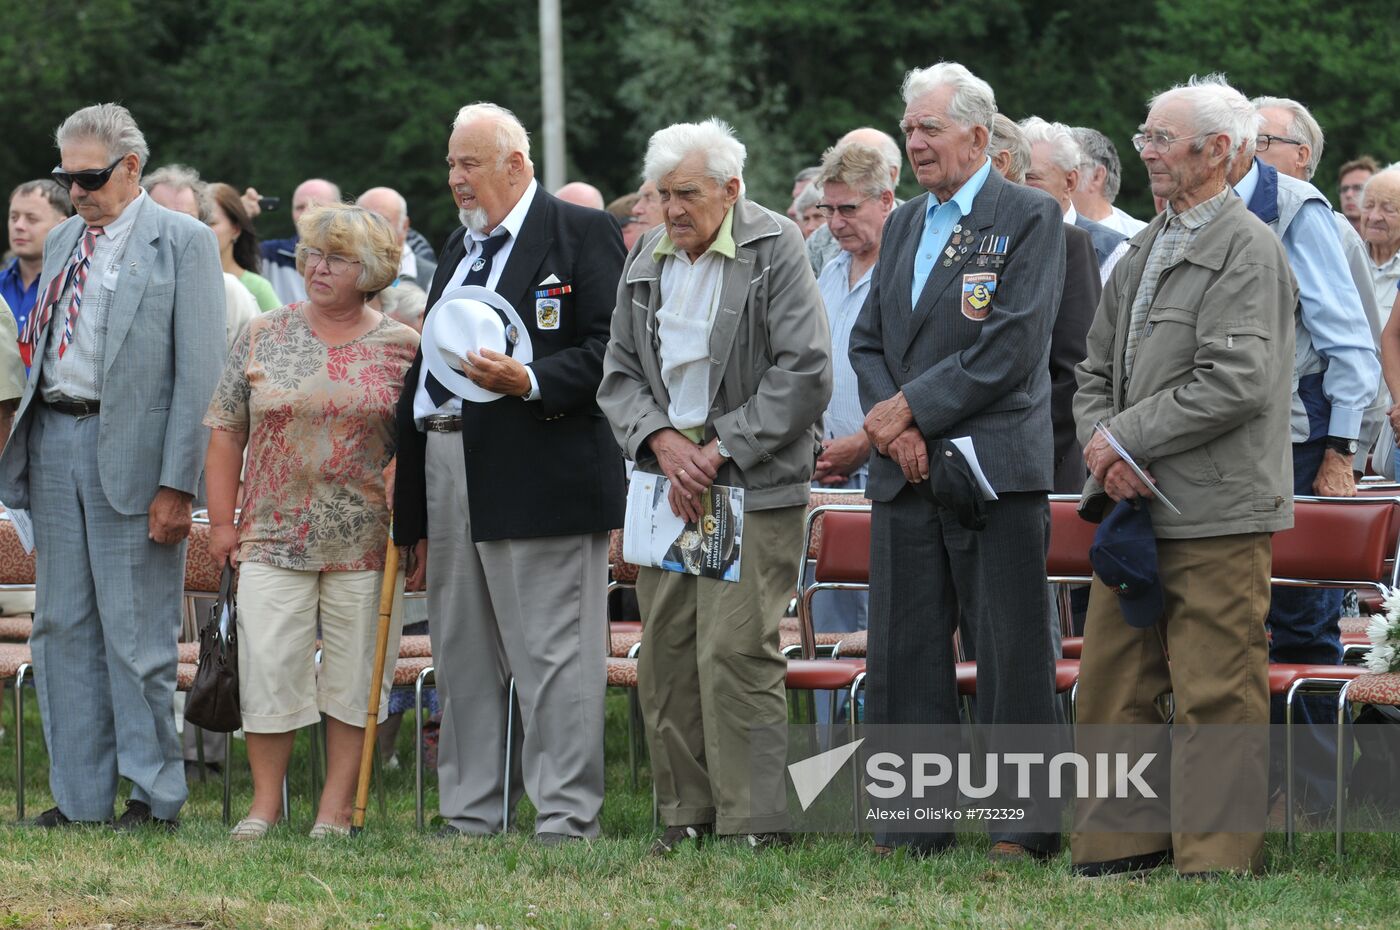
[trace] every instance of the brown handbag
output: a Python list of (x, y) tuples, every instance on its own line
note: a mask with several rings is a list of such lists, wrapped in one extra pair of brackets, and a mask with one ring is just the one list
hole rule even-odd
[(232, 732), (241, 728), (236, 620), (236, 604), (233, 581), (234, 571), (231, 566), (225, 565), (217, 599), (199, 633), (200, 648), (197, 671), (185, 704), (185, 720), (202, 729), (218, 732)]

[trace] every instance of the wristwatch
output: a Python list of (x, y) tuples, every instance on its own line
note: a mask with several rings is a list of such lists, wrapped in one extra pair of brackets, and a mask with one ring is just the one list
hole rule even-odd
[(1325, 448), (1343, 455), (1354, 455), (1358, 452), (1359, 445), (1357, 439), (1349, 439), (1332, 436), (1327, 436), (1325, 442)]
[(716, 436), (716, 450), (722, 459), (728, 460), (732, 460), (732, 455), (720, 439)]

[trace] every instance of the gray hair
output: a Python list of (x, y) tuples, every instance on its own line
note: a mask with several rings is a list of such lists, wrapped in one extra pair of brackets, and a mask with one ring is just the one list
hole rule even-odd
[(947, 107), (949, 118), (966, 127), (981, 126), (990, 131), (997, 110), (994, 92), (988, 83), (977, 77), (964, 66), (955, 62), (939, 62), (926, 68), (912, 70), (907, 73), (901, 88), (901, 94), (906, 105), (918, 98), (945, 86), (951, 86), (953, 91)]
[(521, 122), (512, 111), (491, 102), (476, 102), (460, 108), (452, 125), (453, 130), (479, 120), (489, 120), (494, 124), (496, 131), (496, 142), (499, 154), (497, 168), (504, 167), (509, 155), (516, 151), (522, 154), (527, 165), (532, 165), (528, 133)]
[(858, 142), (875, 147), (884, 158), (893, 178), (893, 183), (897, 185), (902, 167), (904, 155), (899, 143), (886, 132), (870, 127), (860, 127), (846, 133), (838, 142)]
[(52, 208), (63, 217), (73, 216), (74, 209), (68, 192), (51, 179), (39, 179), (20, 183), (14, 188), (10, 195), (11, 203), (18, 196), (37, 193), (43, 196)]
[(1289, 98), (1269, 96), (1259, 96), (1250, 101), (1257, 112), (1265, 108), (1276, 108), (1284, 110), (1290, 114), (1291, 118), (1287, 131), (1290, 136), (1308, 144), (1311, 149), (1306, 167), (1306, 179), (1311, 180), (1320, 162), (1324, 145), (1324, 134), (1319, 124), (1304, 105), (1297, 101)]
[(800, 218), (805, 211), (819, 205), (824, 195), (821, 184), (814, 180), (806, 186), (792, 202), (792, 211)]
[(207, 185), (201, 178), (197, 170), (189, 166), (177, 163), (171, 163), (160, 167), (142, 178), (141, 184), (147, 193), (162, 184), (178, 190), (190, 189), (195, 195), (200, 220), (208, 224), (213, 219), (212, 202), (207, 194)]
[(1122, 169), (1120, 157), (1113, 143), (1108, 136), (1096, 129), (1089, 127), (1074, 127), (1071, 131), (1082, 153), (1080, 190), (1084, 190), (1091, 179), (1094, 167), (1102, 166), (1105, 170), (1103, 189), (1103, 197), (1110, 205), (1115, 201), (1120, 189)]
[(138, 173), (145, 168), (149, 158), (149, 150), (144, 136), (128, 110), (118, 103), (104, 103), (83, 108), (69, 115), (55, 132), (55, 144), (60, 149), (68, 142), (83, 139), (95, 140), (105, 145), (111, 161), (132, 153), (138, 157)]
[(987, 151), (992, 155), (1004, 150), (1009, 153), (1011, 161), (1009, 179), (1017, 183), (1024, 183), (1026, 174), (1029, 172), (1031, 156), (1030, 144), (1020, 126), (1003, 114), (997, 113), (994, 118)]
[(1024, 135), (1029, 146), (1044, 144), (1048, 146), (1052, 163), (1064, 172), (1077, 171), (1082, 160), (1082, 153), (1069, 127), (1061, 123), (1047, 121), (1037, 116), (1031, 116), (1021, 121), (1019, 127)]
[(866, 197), (876, 197), (893, 188), (887, 161), (882, 153), (874, 147), (857, 142), (845, 142), (831, 148), (824, 153), (821, 166), (821, 172), (816, 182), (823, 187), (832, 181), (846, 185)]
[(650, 138), (644, 160), (644, 179), (654, 183), (675, 170), (688, 155), (697, 152), (704, 153), (707, 175), (721, 185), (733, 178), (739, 179), (742, 187), (743, 181), (742, 173), (746, 158), (746, 148), (738, 139), (730, 125), (722, 120), (712, 117), (700, 123), (678, 123), (657, 131)]
[[(1186, 83), (1176, 85), (1151, 97), (1148, 102), (1149, 110), (1168, 100), (1183, 99), (1191, 108), (1193, 125), (1199, 134), (1225, 134), (1230, 142), (1225, 164), (1228, 169), (1236, 157), (1252, 158), (1259, 119), (1255, 109), (1244, 95), (1230, 85), (1222, 73), (1213, 73), (1203, 76), (1192, 76)], [(1205, 147), (1202, 139), (1195, 139), (1192, 145), (1192, 151), (1202, 151)]]
[(806, 182), (814, 182), (821, 172), (821, 166), (809, 166), (799, 171), (794, 177), (794, 184)]

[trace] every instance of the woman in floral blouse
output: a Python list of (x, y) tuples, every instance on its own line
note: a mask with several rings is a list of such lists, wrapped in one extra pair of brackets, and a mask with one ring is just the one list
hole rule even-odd
[[(237, 593), (241, 704), (255, 794), (248, 814), (232, 831), (237, 839), (259, 839), (280, 816), (282, 786), (297, 729), (327, 718), (327, 776), (312, 837), (348, 833), (364, 730), (389, 517), (384, 472), (395, 452), (395, 405), (418, 344), (417, 333), (371, 309), (366, 302), (396, 279), (401, 250), (387, 222), (362, 208), (336, 205), (307, 211), (298, 222), (297, 267), (303, 274), (309, 299), (254, 318), (236, 341), (204, 421), (212, 430), (206, 465), (213, 556), (241, 564)], [(241, 515), (235, 525), (234, 517), (245, 448), (248, 454)], [(314, 663), (319, 620), (323, 648), (319, 678)], [(391, 663), (381, 684), (386, 695), (393, 675)], [(397, 622), (387, 654), (397, 654)]]

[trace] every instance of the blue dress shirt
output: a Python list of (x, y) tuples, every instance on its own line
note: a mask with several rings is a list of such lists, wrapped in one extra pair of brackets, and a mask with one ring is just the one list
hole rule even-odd
[(930, 274), (940, 259), (950, 237), (962, 218), (970, 214), (975, 198), (982, 188), (991, 170), (991, 163), (988, 158), (983, 164), (948, 201), (939, 203), (930, 192), (923, 232), (915, 257), (911, 303), (915, 306)]
[[(1329, 208), (1323, 201), (1310, 200), (1298, 211), (1281, 240), (1298, 285), (1301, 309), (1301, 325), (1310, 336), (1314, 349), (1327, 362), (1322, 388), (1332, 407), (1327, 435), (1349, 439), (1358, 438), (1363, 414), (1375, 398), (1381, 373), (1376, 347)], [(1246, 204), (1250, 203), (1260, 182), (1260, 167), (1258, 160), (1234, 189)]]
[(36, 276), (27, 289), (23, 284), (20, 271), (18, 258), (14, 258), (0, 273), (0, 295), (10, 307), (20, 332), (22, 332), (29, 313), (37, 301), (40, 276)]
[[(849, 358), (850, 335), (870, 290), (874, 266), (866, 270), (853, 287), (848, 287), (851, 264), (851, 253), (842, 250), (823, 268), (817, 283), (826, 311), (831, 332), (833, 378), (831, 399), (823, 418), (823, 437), (829, 439), (840, 438), (863, 430), (865, 414), (860, 402), (856, 377)], [(851, 477), (865, 476), (868, 466), (862, 465)]]

